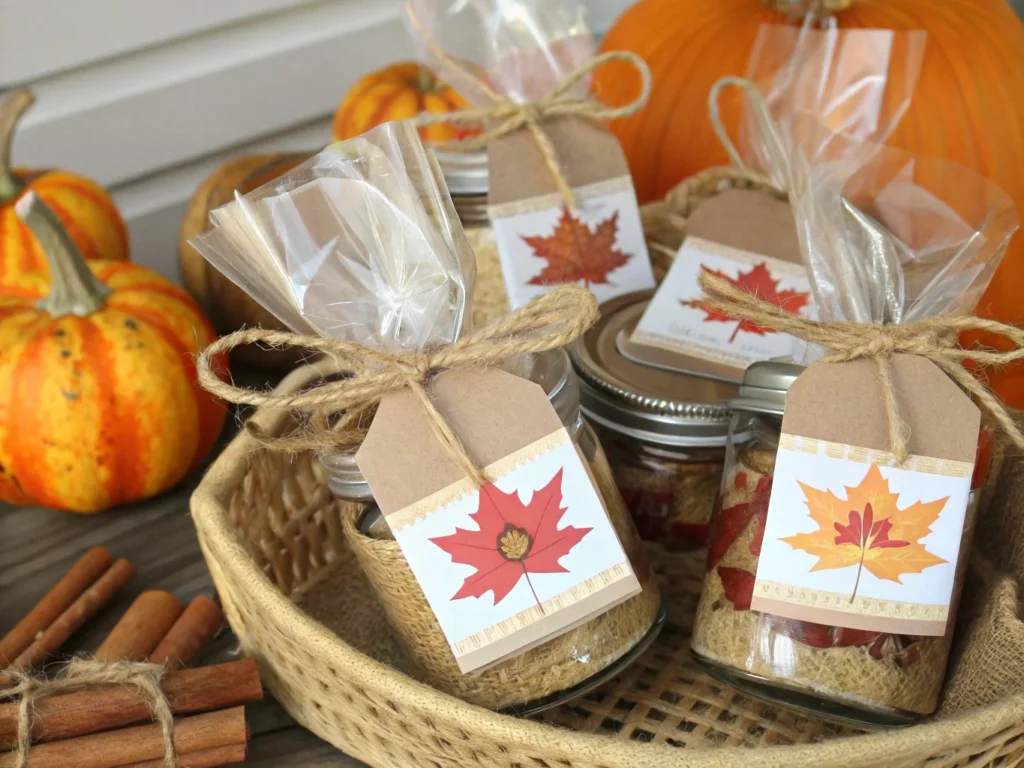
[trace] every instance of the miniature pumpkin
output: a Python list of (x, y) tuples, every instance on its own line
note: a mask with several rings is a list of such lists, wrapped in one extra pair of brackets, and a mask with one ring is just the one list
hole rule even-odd
[[(188, 205), (179, 234), (179, 261), (183, 285), (204, 311), (218, 333), (224, 334), (246, 327), (285, 329), (280, 321), (214, 268), (189, 244), (189, 240), (210, 229), (209, 212), (233, 199), (235, 192), (245, 194), (278, 177), (308, 158), (310, 154), (296, 153), (277, 153), (238, 157), (213, 172), (199, 187)], [(299, 360), (300, 352), (278, 352), (249, 346), (236, 349), (232, 354), (238, 362), (262, 368), (289, 368)]]
[(47, 260), (42, 250), (27, 228), (16, 216), (13, 207), (19, 197), (29, 190), (36, 192), (58, 216), (77, 247), (87, 259), (126, 260), (129, 254), (128, 236), (123, 222), (113, 201), (103, 188), (86, 178), (62, 171), (32, 171), (11, 168), (9, 160), (15, 128), (21, 116), (34, 102), (34, 96), (28, 88), (16, 88), (0, 96), (0, 287), (20, 285), (26, 273), (47, 272)]
[[(1024, 28), (1006, 0), (959, 0), (950, 3), (931, 0), (823, 0), (840, 28), (924, 29), (928, 33), (921, 73), (910, 107), (888, 143), (920, 155), (946, 157), (987, 175), (1009, 193), (1020, 211), (1024, 206)], [(801, 16), (778, 13), (773, 8), (804, 9), (808, 4), (789, 0), (640, 0), (619, 18), (602, 42), (603, 50), (632, 50), (648, 61), (655, 78), (651, 100), (641, 113), (611, 125), (624, 147), (641, 201), (657, 200), (681, 180), (705, 168), (728, 162), (708, 120), (707, 99), (712, 84), (724, 75), (743, 75), (760, 25), (768, 23), (799, 23)], [(1024, 238), (1016, 237), (978, 310), (1003, 322), (1024, 322)], [(616, 105), (634, 97), (640, 83), (630, 67), (610, 65), (595, 72), (595, 89), (602, 99)], [(997, 391), (1015, 406), (1024, 408), (1024, 365), (1016, 365), (989, 376)], [(731, 92), (721, 100), (725, 123), (734, 136), (741, 99)]]
[[(336, 111), (333, 124), (333, 140), (337, 141), (357, 136), (380, 124), (390, 121), (411, 118), (422, 112), (438, 114), (460, 110), (467, 106), (465, 99), (451, 87), (440, 82), (430, 70), (414, 62), (402, 62), (366, 75), (351, 88)], [(438, 123), (419, 128), (422, 141), (440, 143), (464, 138), (474, 132), (446, 123)]]
[(33, 191), (22, 196), (14, 208), (46, 253), (53, 281), (38, 272), (26, 278), (21, 286), (0, 293), (0, 499), (14, 504), (33, 504), (91, 514), (114, 505), (144, 499), (169, 489), (203, 458), (216, 441), (226, 417), (226, 408), (197, 385), (193, 355), (216, 336), (188, 294), (147, 269), (127, 262), (85, 261), (56, 214)]

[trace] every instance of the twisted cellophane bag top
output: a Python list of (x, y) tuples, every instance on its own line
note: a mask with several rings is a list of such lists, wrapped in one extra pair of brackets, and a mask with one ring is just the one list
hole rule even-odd
[[(355, 344), (390, 355), (343, 355), (357, 360), (356, 375), (409, 354), (443, 350), (467, 335), (474, 263), (433, 156), (423, 149), (412, 123), (393, 123), (332, 146), (296, 170), (210, 214), (215, 228), (194, 243), (201, 253), (297, 332)], [(534, 644), (467, 674), (455, 655), (419, 577), (404, 554), (391, 521), (371, 528), (366, 504), (345, 504), (345, 532), (406, 654), (395, 663), (423, 681), (480, 705), (497, 708), (543, 700), (613, 666), (652, 633), (661, 609), (659, 593), (597, 441), (579, 417), (578, 390), (565, 352), (556, 350), (508, 361), (503, 370), (469, 368), (430, 376), (422, 385), (436, 408), (460, 427), (457, 436), (473, 456), (485, 455), (488, 435), (461, 429), (480, 417), (495, 431), (522, 431), (539, 398), (552, 434), (569, 436), (541, 456), (572, 456), (543, 491), (559, 490), (557, 480), (575, 471), (574, 488), (591, 487), (590, 506), (569, 505), (571, 515), (582, 512), (605, 525), (599, 542), (597, 526), (571, 528), (582, 539), (565, 550), (614, 544), (622, 558), (610, 567), (623, 572), (616, 601), (576, 615), (580, 620), (549, 639), (541, 633)], [(378, 453), (376, 478), (387, 477), (392, 498), (445, 475), (440, 494), (470, 479), (453, 468), (426, 421), (424, 406), (408, 389), (383, 395), (360, 450), (368, 449), (379, 423), (388, 422), (402, 444)], [(533, 530), (529, 527), (503, 532), (504, 552), (543, 574), (570, 572), (565, 560), (529, 564)], [(514, 585), (502, 582), (466, 599), (480, 602), (478, 613), (507, 597)], [(536, 574), (528, 588), (542, 614), (564, 598), (545, 594)], [(491, 402), (496, 392), (512, 390), (529, 396), (512, 408)], [(370, 459), (359, 453), (358, 462), (345, 465), (372, 485)], [(451, 570), (450, 556), (433, 538), (426, 542), (429, 555)], [(474, 520), (449, 533), (448, 540), (472, 534)], [(343, 462), (352, 448), (323, 457)], [(383, 511), (388, 513), (379, 484), (375, 493)], [(454, 585), (442, 601), (456, 602)], [(585, 597), (601, 597), (601, 591), (590, 587)], [(461, 580), (470, 569), (456, 565)], [(402, 407), (408, 418), (394, 421)], [(383, 445), (380, 426), (375, 446)]]
[(476, 265), (435, 158), (423, 148), (414, 127), (404, 121), (384, 124), (359, 137), (336, 143), (281, 177), (210, 213), (213, 229), (195, 239), (192, 244), (212, 264), (295, 332), (357, 343), (389, 351), (416, 350), (432, 345), (452, 343), (466, 327)]
[[(971, 312), (986, 288), (1018, 223), (1010, 198), (991, 182), (963, 167), (942, 159), (919, 158), (859, 137), (866, 133), (883, 140), (900, 113), (885, 110), (894, 103), (885, 93), (839, 88), (844, 98), (822, 103), (808, 98), (820, 70), (799, 70), (761, 81), (770, 98), (751, 97), (746, 158), (789, 192), (818, 320), (874, 324), (900, 324)], [(801, 621), (749, 609), (761, 560), (772, 538), (769, 507), (783, 422), (769, 410), (739, 406), (733, 420), (721, 494), (712, 526), (707, 573), (692, 640), (696, 655), (735, 680), (750, 683), (780, 700), (840, 717), (883, 724), (905, 723), (934, 711), (939, 703), (988, 457), (988, 433), (983, 429), (952, 581), (952, 598), (944, 635), (897, 634)], [(864, 359), (847, 363), (849, 376), (864, 376), (877, 394), (878, 364)], [(896, 392), (900, 402), (931, 397), (933, 392)], [(803, 363), (817, 360), (827, 351), (810, 346)], [(818, 52), (842, 50), (842, 37), (827, 37), (832, 43)], [(889, 364), (904, 372), (902, 356), (896, 355)], [(933, 411), (927, 417), (942, 422), (949, 414)], [(789, 557), (806, 557), (807, 553), (795, 548)], [(860, 61), (862, 71), (875, 59), (868, 57)], [(912, 446), (915, 439), (914, 424), (908, 424)], [(902, 509), (913, 499), (902, 499), (896, 509)], [(850, 127), (854, 136), (835, 131)]]
[[(462, 0), (409, 0), (407, 18), (420, 59), (476, 106), (487, 107), (504, 98), (523, 103), (542, 97), (593, 57), (597, 47), (586, 19), (584, 5), (576, 0), (483, 0), (467, 3)], [(589, 83), (584, 79), (575, 88), (573, 95), (585, 95)]]

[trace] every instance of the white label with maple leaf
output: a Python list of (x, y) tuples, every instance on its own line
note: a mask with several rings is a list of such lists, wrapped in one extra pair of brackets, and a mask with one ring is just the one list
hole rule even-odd
[(705, 309), (700, 300), (701, 292), (698, 281), (703, 269), (727, 279), (735, 285), (792, 312), (810, 315), (810, 285), (803, 265), (749, 252), (729, 246), (695, 237), (688, 237), (632, 334), (632, 342), (736, 368), (736, 380), (740, 379), (745, 368), (754, 362), (772, 359), (799, 359), (805, 346), (804, 342), (784, 334)]
[(483, 668), (529, 649), (588, 620), (639, 592), (640, 586), (588, 472), (567, 432), (563, 429), (484, 469), (487, 475), (498, 479), (478, 490), (462, 483), (388, 516), (388, 522), (441, 627), (463, 673)]
[(967, 508), (971, 497), (972, 463), (911, 456), (902, 467), (894, 466), (893, 454), (786, 434), (781, 438), (750, 609), (793, 619), (860, 630), (913, 635), (940, 635), (945, 634)]
[(635, 194), (628, 178), (623, 185), (619, 180), (574, 190), (578, 207), (570, 210), (563, 206), (539, 208), (532, 200), (489, 208), (504, 280), (512, 308), (519, 308), (558, 284), (575, 283), (588, 287), (601, 302), (631, 292), (653, 288), (655, 283)]

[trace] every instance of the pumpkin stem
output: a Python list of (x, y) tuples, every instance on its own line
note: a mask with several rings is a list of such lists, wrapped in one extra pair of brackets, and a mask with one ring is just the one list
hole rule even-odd
[(34, 192), (28, 192), (15, 205), (15, 213), (32, 231), (45, 254), (51, 274), (51, 291), (37, 303), (37, 307), (54, 317), (73, 315), (84, 317), (90, 315), (104, 306), (107, 296), (113, 291), (93, 274), (75, 243), (58, 217)]
[(418, 65), (416, 82), (413, 85), (418, 92), (422, 94), (427, 94), (434, 93), (438, 88), (438, 83), (436, 77), (431, 70), (422, 65)]
[(855, 0), (761, 0), (766, 5), (772, 10), (778, 13), (804, 14), (812, 10), (820, 16), (829, 16), (847, 9), (854, 4)]
[(23, 187), (23, 183), (13, 175), (10, 163), (10, 158), (15, 128), (22, 115), (35, 101), (34, 93), (28, 88), (23, 87), (9, 90), (0, 100), (0, 205), (17, 197)]

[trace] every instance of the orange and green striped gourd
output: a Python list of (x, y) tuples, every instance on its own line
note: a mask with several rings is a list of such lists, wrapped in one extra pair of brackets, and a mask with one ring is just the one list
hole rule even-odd
[(29, 229), (15, 216), (14, 205), (27, 191), (35, 191), (57, 215), (77, 247), (87, 259), (127, 260), (129, 256), (128, 236), (124, 224), (112, 199), (102, 187), (89, 179), (61, 170), (29, 170), (10, 167), (10, 157), (15, 129), (22, 115), (34, 102), (33, 93), (27, 88), (15, 88), (0, 95), (0, 288), (22, 285), (26, 275), (47, 271), (47, 259)]
[[(336, 110), (333, 123), (332, 138), (337, 141), (356, 137), (376, 126), (389, 121), (413, 118), (421, 112), (440, 114), (461, 110), (467, 107), (467, 102), (455, 89), (439, 81), (429, 69), (415, 62), (400, 62), (366, 75), (353, 85)], [(442, 143), (461, 139), (476, 132), (476, 129), (467, 129), (447, 123), (435, 123), (419, 128), (420, 138), (425, 142)]]
[(10, 503), (38, 505), (87, 514), (159, 494), (179, 482), (213, 446), (225, 420), (226, 408), (196, 384), (194, 354), (217, 337), (192, 299), (181, 289), (141, 266), (122, 261), (86, 261), (56, 214), (34, 191), (21, 196), (14, 209), (44, 252), (52, 279), (38, 272), (26, 276), (19, 287), (0, 290), (0, 499)]

